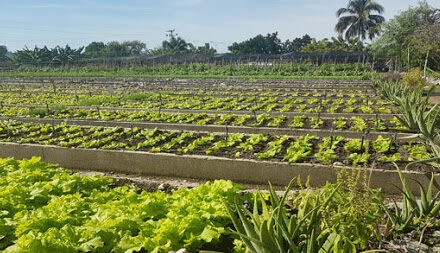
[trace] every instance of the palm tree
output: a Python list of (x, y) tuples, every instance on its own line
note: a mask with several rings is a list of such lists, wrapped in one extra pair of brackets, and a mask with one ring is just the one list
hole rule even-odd
[(384, 7), (372, 0), (350, 0), (346, 8), (341, 8), (335, 13), (339, 19), (335, 27), (335, 29), (339, 34), (343, 34), (345, 30), (345, 39), (349, 40), (355, 38), (360, 41), (366, 40), (367, 35), (369, 39), (374, 38), (379, 32), (378, 26), (386, 20), (383, 16), (371, 14), (371, 12), (376, 12), (381, 15), (384, 11)]

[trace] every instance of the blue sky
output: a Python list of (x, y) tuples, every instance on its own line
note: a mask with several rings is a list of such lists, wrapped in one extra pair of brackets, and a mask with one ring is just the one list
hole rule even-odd
[[(196, 45), (202, 45), (207, 41), (220, 52), (226, 52), (228, 46), (234, 42), (242, 41), (254, 36), (278, 31), (281, 40), (292, 39), (307, 34), (318, 39), (335, 36), (334, 27), (337, 20), (335, 13), (338, 8), (346, 6), (348, 0), (180, 0), (79, 0), (75, 1), (45, 0), (41, 1), (29, 0), (0, 0), (0, 45), (6, 45), (11, 52), (26, 46), (30, 47), (46, 45), (51, 48), (57, 45), (63, 46), (67, 44), (75, 48), (97, 41), (108, 42), (112, 41), (139, 40), (146, 43), (149, 49), (159, 47), (162, 40), (166, 39), (165, 34), (167, 30), (174, 29), (185, 40)], [(388, 20), (399, 12), (417, 4), (418, 0), (375, 0), (386, 8), (384, 15)], [(440, 8), (440, 0), (427, 0), (432, 7)]]

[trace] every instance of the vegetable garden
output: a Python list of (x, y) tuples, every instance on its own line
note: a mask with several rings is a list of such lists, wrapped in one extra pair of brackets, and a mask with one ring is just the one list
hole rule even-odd
[[(412, 132), (395, 117), (396, 108), (393, 102), (385, 99), (368, 81), (355, 83), (327, 81), (290, 82), (285, 80), (263, 80), (259, 83), (222, 80), (170, 80), (164, 86), (165, 80), (138, 79), (126, 80), (124, 84), (110, 83), (96, 79), (42, 80), (24, 85), (25, 80), (4, 79), (0, 92), (2, 122), (0, 138), (5, 142), (26, 143), (74, 148), (124, 150), (173, 153), (178, 154), (219, 156), (234, 159), (240, 158), (262, 160), (285, 161), (291, 163), (305, 162), (327, 164), (338, 162), (345, 165), (371, 165), (376, 162), (389, 169), (389, 162), (406, 162), (433, 157), (427, 148), (416, 140), (406, 139)], [(189, 131), (189, 126), (201, 128), (199, 132)], [(124, 125), (108, 126), (118, 122), (126, 123)], [(271, 133), (276, 131), (284, 133), (279, 135)]]
[[(20, 150), (46, 146), (58, 152), (77, 151), (98, 155), (90, 163), (100, 163), (98, 152), (110, 151), (116, 156), (127, 154), (127, 172), (133, 170), (148, 175), (153, 164), (132, 162), (138, 154), (152, 156), (168, 155), (181, 173), (174, 172), (168, 176), (185, 175), (183, 166), (192, 167), (185, 159), (228, 162), (250, 162), (248, 170), (260, 163), (269, 168), (263, 173), (270, 174), (270, 167), (285, 166), (289, 172), (287, 177), (307, 180), (295, 173), (295, 167), (307, 164), (312, 178), (314, 166), (330, 171), (337, 176), (322, 179), (329, 184), (309, 196), (301, 191), (291, 200), (289, 210), (296, 212), (316, 228), (306, 227), (300, 221), (297, 225), (307, 237), (298, 236), (298, 252), (317, 252), (313, 248), (332, 249), (336, 252), (353, 252), (371, 247), (371, 237), (382, 216), (389, 211), (378, 192), (366, 191), (360, 194), (355, 188), (383, 176), (402, 184), (406, 198), (411, 202), (412, 192), (424, 193), (427, 202), (420, 207), (427, 213), (407, 212), (407, 220), (392, 220), (395, 229), (401, 232), (418, 226), (439, 207), (431, 193), (433, 182), (428, 179), (429, 189), (421, 189), (417, 183), (404, 181), (414, 173), (422, 177), (433, 172), (432, 180), (436, 179), (438, 150), (424, 138), (415, 137), (421, 131), (406, 123), (400, 100), (389, 100), (385, 95), (391, 98), (390, 87), (379, 89), (368, 81), (212, 79), (108, 78), (71, 78), (2, 78), (0, 84), (0, 151), (15, 150), (18, 159), (31, 158), (27, 160), (2, 159), (0, 163), (2, 195), (0, 232), (0, 249), (11, 252), (165, 252), (185, 247), (190, 251), (207, 250), (245, 252), (245, 248), (256, 247), (250, 238), (258, 234), (248, 234), (252, 225), (267, 230), (258, 233), (280, 233), (269, 229), (283, 225), (267, 215), (269, 211), (286, 219), (294, 214), (281, 214), (285, 200), (256, 194), (237, 194), (240, 186), (225, 180), (208, 183), (193, 190), (178, 190), (170, 195), (160, 192), (146, 193), (129, 186), (115, 187), (110, 179), (98, 176), (89, 178), (57, 170)], [(342, 216), (331, 218), (319, 212), (343, 215), (336, 207), (351, 198), (353, 206), (344, 205), (350, 220), (366, 219), (354, 225), (342, 222)], [(220, 175), (209, 176), (202, 173), (197, 177), (212, 180), (229, 174), (219, 171)], [(349, 215), (353, 207), (365, 212), (358, 217)], [(311, 178), (307, 187), (324, 186)], [(360, 198), (367, 198), (371, 208), (361, 204)], [(267, 184), (267, 178), (254, 179), (250, 181)], [(312, 215), (321, 215), (322, 221), (313, 220)], [(235, 228), (239, 234), (229, 234), (229, 228)], [(240, 222), (249, 227), (241, 231)], [(241, 207), (241, 203), (249, 203), (245, 210)], [(382, 174), (368, 176), (368, 171)], [(254, 223), (246, 224), (246, 216)], [(272, 178), (287, 176), (280, 173)], [(408, 169), (404, 174), (398, 167)], [(271, 222), (277, 223), (273, 227), (267, 226)], [(64, 213), (54, 217), (51, 213)]]

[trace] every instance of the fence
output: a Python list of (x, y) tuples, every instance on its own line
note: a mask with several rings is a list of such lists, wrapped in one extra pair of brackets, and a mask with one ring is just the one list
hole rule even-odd
[[(311, 63), (317, 65), (325, 63), (337, 64), (338, 63), (361, 63), (365, 64), (374, 62), (374, 58), (367, 52), (336, 52), (314, 53), (306, 53), (294, 52), (285, 54), (273, 55), (236, 55), (228, 53), (222, 54), (205, 55), (199, 54), (169, 55), (145, 55), (126, 57), (98, 58), (86, 59), (82, 59), (63, 65), (63, 67), (92, 66), (114, 67), (137, 66), (150, 66), (170, 64), (172, 65), (177, 64), (202, 63), (217, 65), (260, 65), (264, 66), (277, 64), (296, 63)], [(52, 62), (0, 62), (0, 70), (4, 71), (17, 69), (22, 66), (56, 67), (61, 65), (56, 65)]]

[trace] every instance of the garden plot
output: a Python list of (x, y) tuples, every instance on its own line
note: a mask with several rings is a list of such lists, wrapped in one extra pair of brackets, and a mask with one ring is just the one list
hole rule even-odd
[[(114, 80), (105, 85), (106, 79), (82, 79), (78, 82), (60, 79), (49, 82), (36, 81), (27, 87), (24, 79), (14, 85), (11, 80), (0, 85), (1, 121), (0, 142), (20, 144), (13, 148), (29, 145), (40, 145), (70, 149), (81, 149), (91, 153), (101, 150), (147, 153), (151, 155), (170, 154), (180, 157), (212, 157), (225, 159), (221, 161), (249, 161), (270, 164), (282, 163), (293, 168), (301, 164), (321, 166), (365, 167), (393, 171), (395, 163), (403, 167), (414, 161), (426, 159), (433, 157), (429, 148), (416, 138), (406, 138), (414, 133), (404, 127), (395, 116), (394, 104), (383, 98), (368, 82), (352, 82), (289, 81), (201, 80)], [(436, 170), (429, 164), (408, 167), (413, 170), (427, 172)]]

